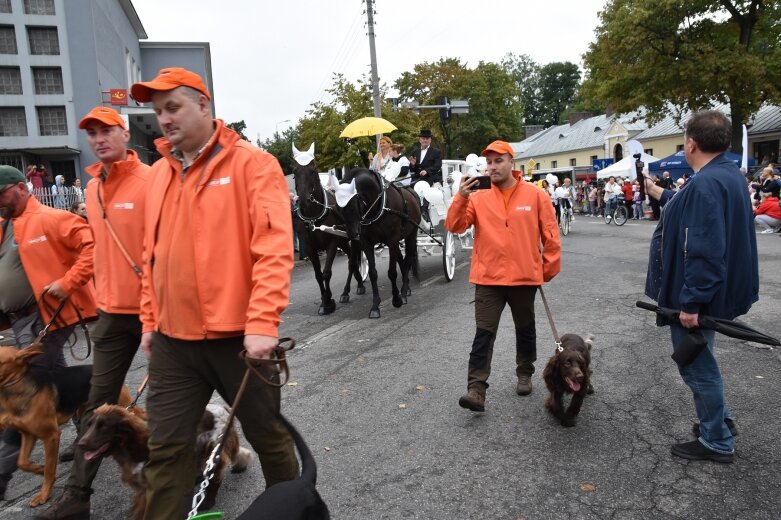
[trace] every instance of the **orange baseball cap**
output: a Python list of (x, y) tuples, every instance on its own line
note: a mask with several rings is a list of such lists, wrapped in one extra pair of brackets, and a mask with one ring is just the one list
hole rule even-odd
[(87, 114), (83, 117), (79, 123), (79, 128), (84, 130), (91, 121), (97, 121), (109, 126), (119, 126), (126, 130), (125, 121), (121, 116), (121, 115), (111, 108), (102, 106), (96, 106)]
[(512, 157), (516, 156), (515, 155), (515, 151), (509, 143), (500, 140), (496, 140), (491, 143), (481, 152), (481, 156), (485, 156), (489, 152), (493, 152), (501, 154), (508, 154)]
[(167, 91), (182, 86), (186, 86), (194, 89), (200, 92), (210, 99), (210, 94), (201, 77), (195, 73), (180, 67), (173, 67), (160, 70), (158, 76), (153, 81), (136, 83), (131, 86), (131, 95), (137, 101), (143, 103), (150, 102), (153, 91)]

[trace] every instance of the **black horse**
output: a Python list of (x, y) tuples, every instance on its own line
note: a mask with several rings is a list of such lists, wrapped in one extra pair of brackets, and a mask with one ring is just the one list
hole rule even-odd
[[(377, 173), (365, 168), (357, 168), (352, 170), (343, 178), (337, 199), (343, 205), (349, 239), (358, 242), (368, 261), (369, 267), (369, 275), (373, 292), (373, 303), (369, 314), (369, 318), (380, 318), (379, 306), (381, 302), (378, 289), (374, 250), (375, 244), (384, 244), (388, 246), (390, 256), (389, 260), (388, 275), (392, 286), (392, 303), (394, 307), (401, 307), (406, 301), (406, 297), (411, 294), (409, 279), (410, 269), (417, 280), (419, 267), (417, 251), (417, 232), (421, 217), (420, 199), (412, 190), (386, 183)], [(397, 265), (401, 268), (402, 282), (401, 292), (397, 286)], [(402, 258), (400, 245), (404, 239), (405, 254)], [(357, 247), (353, 247), (353, 255), (357, 257), (359, 252)]]
[[(321, 231), (312, 230), (313, 226), (344, 226), (345, 222), (339, 207), (335, 203), (334, 195), (323, 187), (313, 161), (304, 166), (295, 163), (294, 176), (296, 192), (298, 196), (298, 208), (295, 214), (295, 224), (299, 239), (303, 241), (305, 250), (310, 259), (321, 294), (321, 304), (318, 311), (319, 316), (334, 313), (336, 305), (331, 293), (330, 282), (332, 274), (332, 266), (338, 247), (347, 255), (349, 271), (345, 287), (340, 297), (340, 303), (348, 303), (352, 276), (357, 280), (357, 295), (365, 294), (366, 290), (358, 268), (360, 256), (351, 254), (350, 242), (347, 238)], [(322, 271), (318, 251), (326, 251), (325, 267)]]

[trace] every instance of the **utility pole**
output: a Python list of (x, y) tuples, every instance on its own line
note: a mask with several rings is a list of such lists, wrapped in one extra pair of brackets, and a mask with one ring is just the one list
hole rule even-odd
[[(373, 98), (374, 117), (381, 117), (381, 110), (379, 86), (375, 46), (374, 21), (374, 15), (373, 0), (366, 0), (367, 23), (370, 51), (371, 75)], [(380, 136), (378, 134), (375, 138), (378, 149)]]

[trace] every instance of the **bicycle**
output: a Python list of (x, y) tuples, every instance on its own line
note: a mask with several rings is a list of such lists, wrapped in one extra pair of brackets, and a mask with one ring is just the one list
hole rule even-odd
[(569, 232), (571, 227), (572, 216), (572, 210), (570, 207), (566, 207), (565, 208), (563, 204), (560, 211), (559, 220), (559, 226), (562, 235), (566, 236)]
[(628, 218), (628, 212), (624, 202), (626, 197), (618, 196), (614, 202), (615, 206), (612, 212), (609, 213), (605, 210), (604, 217), (605, 223), (609, 225), (612, 221), (618, 226), (623, 226), (626, 222)]

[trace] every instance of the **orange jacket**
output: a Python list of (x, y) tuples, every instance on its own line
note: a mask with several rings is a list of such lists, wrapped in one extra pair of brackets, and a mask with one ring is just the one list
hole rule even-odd
[[(41, 305), (40, 298), (43, 288), (56, 281), (69, 296), (69, 301), (75, 305), (85, 319), (94, 318), (96, 314), (95, 295), (93, 285), (89, 282), (93, 274), (93, 236), (87, 223), (80, 217), (74, 214), (42, 205), (37, 199), (31, 196), (23, 213), (13, 221), (15, 239), (19, 247), (19, 256), (32, 289), (34, 291), (43, 323), (48, 323), (51, 317), (48, 307)], [(78, 317), (72, 305), (66, 303), (58, 318), (68, 325), (78, 324)], [(55, 298), (47, 296), (47, 305), (56, 308), (58, 303)], [(2, 240), (2, 226), (0, 226), (0, 243)], [(51, 328), (58, 328), (56, 323)]]
[[(217, 130), (211, 141), (189, 168), (182, 181), (182, 163), (172, 156), (170, 143), (163, 137), (154, 142), (163, 157), (153, 165), (146, 205), (144, 255), (142, 286), (141, 319), (144, 332), (156, 330), (166, 334), (180, 313), (196, 307), (201, 321), (200, 327), (177, 335), (178, 339), (202, 339), (213, 333), (255, 334), (277, 336), (281, 313), (288, 304), (290, 278), (293, 266), (292, 223), (287, 186), (279, 164), (273, 156), (242, 140), (220, 120), (215, 120)], [(179, 190), (188, 210), (186, 215), (195, 245), (194, 251), (178, 251), (177, 237), (159, 225), (163, 211), (162, 205), (168, 190)], [(155, 266), (155, 251), (165, 251), (168, 257), (190, 258), (192, 263), (181, 270), (194, 273), (194, 279), (185, 280), (174, 266)], [(187, 294), (196, 291), (198, 302), (177, 300), (178, 284), (190, 284)], [(165, 302), (159, 302), (156, 287), (164, 287)], [(155, 279), (156, 271), (168, 273), (165, 279)], [(160, 307), (167, 309), (168, 316), (160, 316)]]
[[(447, 214), (445, 225), (452, 233), (462, 233), (471, 226), (475, 225), (475, 235), (469, 280), (472, 284), (513, 286), (526, 285), (539, 286), (555, 277), (560, 271), (560, 238), (554, 210), (547, 193), (532, 184), (519, 180), (506, 206), (500, 189), (494, 186), (489, 190), (482, 190), (472, 193), (468, 199), (458, 194), (454, 199)], [(513, 172), (514, 176), (519, 179), (519, 173)]]
[(142, 263), (144, 206), (151, 168), (140, 161), (134, 150), (128, 150), (127, 160), (114, 163), (107, 177), (102, 181), (103, 164), (98, 162), (87, 167), (85, 171), (93, 177), (86, 187), (86, 204), (89, 223), (95, 239), (94, 266), (98, 308), (108, 313), (127, 314), (140, 314), (141, 283), (139, 278), (133, 271), (107, 228), (97, 195), (99, 189), (108, 220), (135, 264), (140, 267)]

